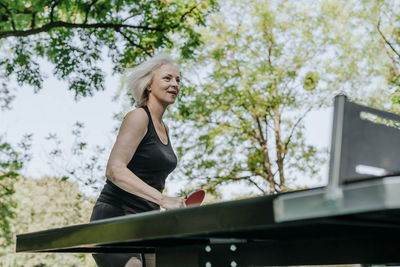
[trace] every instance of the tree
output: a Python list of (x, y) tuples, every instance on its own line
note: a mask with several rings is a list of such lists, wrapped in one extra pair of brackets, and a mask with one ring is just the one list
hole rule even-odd
[(52, 177), (43, 177), (39, 179), (21, 177), (14, 185), (15, 191), (13, 198), (16, 204), (16, 215), (11, 221), (12, 237), (12, 244), (7, 247), (3, 247), (1, 252), (6, 255), (0, 255), (0, 262), (6, 266), (96, 266), (90, 254), (40, 253), (36, 254), (28, 253), (14, 253), (15, 249), (15, 235), (19, 234), (43, 230), (81, 223), (88, 223), (94, 202), (94, 199), (87, 199), (78, 188), (76, 183), (65, 180)]
[[(292, 189), (290, 185), (300, 176), (316, 176), (319, 166), (326, 158), (314, 147), (305, 143), (303, 118), (312, 109), (331, 102), (334, 95), (340, 92), (347, 92), (350, 96), (369, 95), (367, 88), (378, 72), (376, 68), (383, 65), (367, 65), (379, 60), (372, 57), (365, 57), (367, 51), (378, 56), (380, 47), (373, 43), (359, 44), (359, 40), (365, 39), (363, 25), (357, 25), (362, 14), (356, 4), (343, 1), (256, 1), (231, 1), (221, 2), (221, 12), (210, 17), (208, 28), (203, 30), (204, 45), (198, 52), (202, 65), (197, 70), (197, 82), (195, 70), (185, 82), (189, 85), (183, 88), (177, 107), (171, 110), (171, 115), (185, 124), (186, 128), (173, 127), (179, 141), (176, 146), (180, 156), (181, 172), (190, 178), (201, 182), (202, 186), (213, 192), (220, 186), (228, 183), (243, 182), (252, 186), (261, 194), (271, 194)], [(354, 88), (362, 88), (356, 92)]]
[[(193, 30), (194, 26), (204, 24), (205, 17), (216, 8), (216, 2), (212, 0), (201, 1), (191, 0), (162, 1), (154, 0), (143, 1), (133, 0), (96, 0), (88, 1), (76, 0), (72, 1), (66, 0), (29, 1), (18, 0), (14, 1), (0, 1), (0, 44), (3, 49), (0, 64), (0, 76), (15, 77), (19, 85), (27, 84), (33, 86), (36, 92), (41, 89), (44, 77), (38, 59), (46, 59), (54, 65), (53, 74), (60, 79), (65, 79), (69, 84), (69, 89), (75, 93), (76, 99), (90, 95), (99, 90), (104, 90), (104, 74), (98, 66), (103, 56), (103, 47), (108, 47), (107, 53), (114, 65), (113, 70), (117, 73), (122, 72), (126, 67), (131, 66), (141, 61), (148, 56), (163, 48), (172, 47), (179, 40), (178, 46), (183, 57), (190, 57), (194, 48), (200, 44), (200, 35)], [(4, 104), (12, 98), (8, 97), (2, 99)]]
[(29, 161), (30, 155), (28, 154), (30, 147), (31, 135), (25, 135), (18, 145), (20, 149), (15, 149), (9, 143), (3, 142), (0, 137), (0, 215), (0, 247), (4, 247), (10, 245), (12, 242), (12, 230), (11, 223), (16, 215), (16, 201), (12, 198), (15, 191), (14, 185), (19, 178), (19, 171), (23, 166), (23, 162)]
[[(377, 30), (381, 38), (382, 46), (390, 60), (389, 69), (387, 77), (392, 86), (394, 90), (392, 100), (393, 104), (400, 104), (400, 27), (398, 26), (400, 21), (400, 6), (398, 1), (386, 0), (384, 1), (380, 1), (377, 5), (377, 9), (379, 13), (378, 18), (374, 21)], [(399, 108), (393, 107), (398, 111), (400, 110)]]

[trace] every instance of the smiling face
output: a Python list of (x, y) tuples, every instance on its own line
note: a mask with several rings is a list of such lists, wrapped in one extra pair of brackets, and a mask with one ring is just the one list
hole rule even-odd
[(174, 66), (170, 64), (164, 64), (158, 68), (154, 71), (154, 75), (151, 83), (148, 88), (149, 94), (149, 101), (153, 101), (155, 100), (166, 106), (174, 103), (176, 99), (180, 89), (180, 81), (179, 70)]

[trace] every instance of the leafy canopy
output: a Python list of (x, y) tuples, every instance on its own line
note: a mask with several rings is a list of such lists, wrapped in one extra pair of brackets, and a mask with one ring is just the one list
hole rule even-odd
[(107, 47), (108, 56), (112, 59), (114, 72), (121, 72), (127, 67), (136, 64), (160, 49), (172, 47), (179, 40), (178, 46), (183, 57), (191, 57), (194, 48), (200, 44), (200, 35), (193, 29), (197, 25), (203, 25), (206, 16), (216, 8), (216, 2), (212, 0), (199, 1), (193, 0), (148, 0), (144, 1), (134, 0), (94, 0), (90, 1), (72, 0), (43, 1), (39, 0), (26, 1), (22, 0), (0, 1), (0, 44), (2, 48), (0, 62), (0, 76), (7, 77), (14, 76), (20, 85), (27, 84), (33, 86), (36, 92), (42, 87), (44, 76), (40, 67), (40, 58), (46, 59), (54, 65), (53, 74), (60, 79), (68, 81), (70, 90), (74, 92), (76, 97), (92, 95), (96, 90), (104, 90), (104, 74), (99, 66), (104, 56), (102, 48)]
[(213, 192), (224, 185), (235, 183), (248, 186), (258, 193), (264, 194), (280, 192), (296, 188), (296, 180), (300, 178), (317, 178), (319, 170), (327, 155), (306, 143), (303, 119), (310, 110), (330, 103), (334, 95), (344, 92), (353, 98), (378, 94), (384, 96), (381, 90), (373, 90), (385, 72), (387, 60), (380, 43), (376, 41), (377, 34), (373, 19), (377, 13), (376, 4), (371, 1), (360, 7), (359, 1), (342, 1), (338, 0), (320, 1), (258, 1), (220, 0), (221, 11), (212, 15), (208, 21), (208, 27), (202, 30), (204, 44), (198, 51), (201, 60), (189, 68), (196, 69), (186, 81), (188, 86), (183, 88), (177, 105), (172, 108), (171, 113), (175, 118), (185, 123), (185, 129), (178, 124), (174, 130), (179, 141), (175, 146), (179, 152), (181, 173)]
[(323, 159), (314, 146), (306, 146), (302, 120), (310, 108), (320, 103), (317, 96), (327, 95), (327, 87), (319, 83), (319, 73), (323, 74), (324, 70), (318, 56), (323, 53), (328, 41), (319, 38), (314, 34), (323, 27), (318, 22), (319, 14), (314, 10), (304, 8), (292, 1), (224, 1), (221, 5), (221, 12), (212, 16), (209, 21), (209, 27), (203, 31), (204, 45), (201, 50), (202, 76), (198, 81), (193, 80), (188, 87), (183, 89), (174, 117), (189, 124), (198, 131), (177, 128), (177, 137), (183, 138), (177, 146), (182, 158), (180, 162), (183, 173), (193, 179), (198, 179), (205, 188), (214, 193), (223, 184), (242, 182), (255, 188), (258, 193), (265, 194), (285, 191), (289, 189), (291, 183), (299, 173), (314, 175)]

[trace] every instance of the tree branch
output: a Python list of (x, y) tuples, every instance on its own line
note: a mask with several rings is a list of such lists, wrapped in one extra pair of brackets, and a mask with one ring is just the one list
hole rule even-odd
[(259, 117), (257, 116), (255, 116), (255, 117), (257, 124), (261, 140), (261, 141), (266, 143), (266, 140), (263, 135), (263, 132)]
[[(230, 180), (238, 181), (245, 180), (249, 182), (255, 186), (265, 195), (268, 193), (260, 187), (256, 182), (251, 179), (251, 176), (244, 176), (242, 177), (229, 177)], [(219, 180), (223, 180), (227, 178), (224, 176), (216, 176), (214, 177)], [(218, 183), (220, 184), (223, 182)]]
[[(271, 165), (269, 157), (268, 150), (266, 143), (264, 139), (248, 129), (247, 127), (242, 127), (244, 128), (237, 128), (238, 130), (243, 131), (247, 136), (252, 137), (250, 140), (251, 141), (253, 145), (255, 145), (254, 140), (255, 139), (261, 147), (261, 148), (263, 152), (264, 160), (263, 164), (266, 177), (264, 175), (263, 177), (270, 185), (270, 192), (271, 194), (275, 192), (275, 187), (274, 176), (272, 173), (271, 169)], [(209, 124), (209, 123), (213, 123), (219, 126), (223, 124), (219, 122), (215, 122), (206, 120), (205, 122)], [(244, 121), (239, 115), (232, 111), (240, 121)], [(263, 190), (262, 189), (263, 195), (267, 193)], [(234, 126), (229, 126), (232, 127)]]
[[(95, 0), (91, 2), (88, 7), (85, 14), (85, 18), (83, 24), (86, 24), (88, 19), (88, 15), (92, 6), (99, 0)], [(117, 6), (118, 4), (117, 8), (119, 8), (119, 2), (118, 2)]]
[(268, 63), (271, 68), (272, 66), (271, 58), (272, 56), (272, 49), (274, 42), (273, 38), (272, 27), (270, 29), (270, 33), (268, 47)]
[[(266, 127), (267, 128), (268, 128), (272, 130), (273, 130), (273, 126), (272, 128), (271, 125), (268, 123), (267, 114), (264, 114), (264, 120)], [(270, 110), (268, 108), (267, 112), (270, 117), (272, 117)], [(266, 139), (268, 140), (268, 129), (267, 129), (266, 130), (266, 137), (267, 137)]]
[[(219, 127), (223, 127), (227, 126), (227, 127), (235, 129), (239, 131), (244, 131), (245, 134), (249, 137), (251, 142), (254, 144), (255, 144), (253, 139), (257, 140), (261, 146), (261, 141), (259, 137), (252, 131), (250, 130), (246, 127), (242, 127), (242, 128), (231, 125), (229, 124), (228, 126), (227, 124), (216, 121), (212, 121), (210, 120), (204, 119), (204, 122), (208, 124), (214, 124), (218, 126)], [(231, 110), (233, 114), (235, 114), (239, 121), (243, 122), (247, 122), (247, 121), (239, 117), (235, 112)]]
[(197, 8), (197, 5), (194, 6), (188, 11), (184, 13), (181, 17), (179, 21), (180, 22), (172, 26), (171, 29), (173, 29), (179, 26), (180, 24), (181, 21), (182, 22), (186, 16), (187, 15), (191, 13), (192, 11), (193, 13), (193, 10)]
[(385, 51), (388, 56), (392, 62), (393, 68), (394, 73), (396, 77), (399, 77), (400, 75), (400, 71), (398, 67), (397, 66), (398, 63), (397, 63), (395, 58), (394, 57), (392, 53), (391, 54), (387, 47), (385, 47)]
[(264, 190), (255, 182), (250, 178), (249, 177), (248, 181), (259, 189), (263, 194), (263, 195), (267, 195), (267, 192)]
[(391, 49), (399, 58), (400, 60), (400, 55), (395, 49), (392, 45), (386, 38), (383, 34), (380, 29), (380, 17), (377, 25), (377, 29), (379, 33), (385, 42)]
[(296, 122), (292, 129), (291, 130), (289, 137), (288, 136), (287, 140), (284, 145), (284, 150), (283, 160), (284, 160), (287, 154), (287, 148), (290, 142), (295, 130), (300, 122), (301, 122), (308, 113), (312, 108), (312, 106), (310, 106), (299, 118)]
[(15, 32), (16, 28), (15, 23), (13, 16), (11, 12), (6, 5), (0, 2), (0, 7), (1, 5), (4, 9), (5, 8), (6, 11), (9, 15), (11, 19), (11, 21), (12, 27)]
[(134, 46), (139, 48), (149, 56), (151, 56), (151, 54), (147, 52), (147, 50), (142, 46), (138, 44), (137, 44), (130, 39), (129, 36), (128, 36), (122, 32), (119, 28), (114, 29), (121, 34), (130, 44)]
[(33, 12), (32, 14), (31, 25), (31, 29), (34, 29), (35, 25), (35, 20), (36, 12)]
[(142, 26), (137, 26), (126, 24), (101, 23), (89, 24), (81, 24), (71, 23), (60, 21), (52, 22), (43, 26), (39, 28), (29, 30), (21, 31), (17, 30), (0, 32), (0, 39), (9, 37), (14, 36), (27, 36), (43, 32), (46, 32), (54, 28), (62, 27), (67, 28), (111, 28), (115, 29), (126, 28), (130, 28), (155, 31), (162, 31), (162, 29), (158, 28)]
[(54, 21), (54, 10), (57, 5), (57, 3), (58, 2), (54, 1), (51, 7), (50, 16), (50, 22), (53, 23)]
[(274, 184), (276, 185), (275, 190), (276, 193), (280, 193), (281, 191), (281, 185), (278, 183)]
[(122, 22), (125, 22), (130, 19), (137, 16), (143, 14), (140, 12), (133, 14), (130, 16), (129, 16), (122, 20)]
[(119, 12), (120, 10), (120, 2), (122, 1), (118, 0), (117, 2), (116, 11)]
[[(264, 161), (263, 163), (264, 169), (264, 171), (267, 176), (266, 180), (268, 181), (270, 188), (270, 194), (273, 194), (275, 191), (275, 185), (274, 176), (272, 172), (272, 166), (271, 161), (269, 155), (269, 150), (267, 146), (267, 140), (265, 139), (264, 138), (261, 125), (259, 119), (260, 118), (256, 115), (252, 116), (254, 117), (257, 123), (258, 129), (260, 135), (254, 134), (254, 136), (259, 143), (262, 149)], [(250, 99), (252, 99), (252, 96), (249, 89), (247, 88), (246, 92), (248, 93)], [(254, 104), (252, 104), (253, 108), (255, 108)]]
[(24, 8), (24, 10), (22, 12), (18, 10), (14, 10), (15, 13), (18, 14), (32, 14), (33, 12), (34, 11), (27, 9), (29, 8)]

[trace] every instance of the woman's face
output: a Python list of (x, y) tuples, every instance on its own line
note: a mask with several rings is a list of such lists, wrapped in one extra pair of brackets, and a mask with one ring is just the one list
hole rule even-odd
[(155, 70), (153, 78), (151, 83), (148, 89), (149, 91), (149, 100), (152, 98), (162, 103), (168, 105), (174, 103), (176, 99), (180, 89), (180, 83), (179, 70), (174, 66), (170, 64), (164, 64)]

